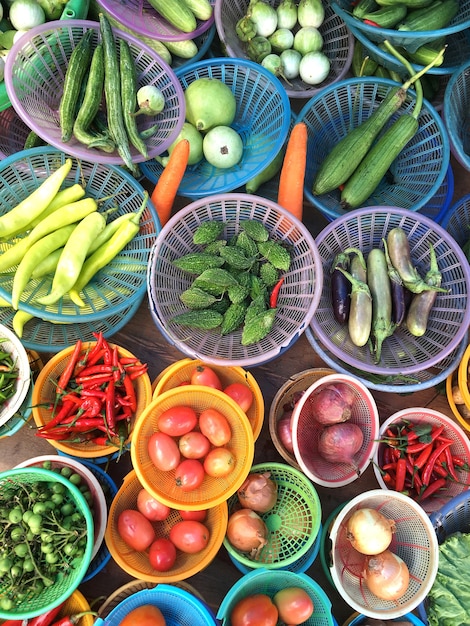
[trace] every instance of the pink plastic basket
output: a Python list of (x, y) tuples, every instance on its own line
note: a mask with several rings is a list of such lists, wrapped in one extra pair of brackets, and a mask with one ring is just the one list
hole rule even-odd
[(18, 115), (13, 107), (9, 107), (0, 112), (0, 158), (4, 158), (22, 150), (29, 133), (30, 129)]

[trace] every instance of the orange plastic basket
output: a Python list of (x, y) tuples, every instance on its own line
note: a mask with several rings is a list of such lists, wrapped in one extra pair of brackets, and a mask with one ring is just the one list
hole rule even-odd
[[(254, 396), (253, 403), (246, 413), (252, 427), (254, 439), (256, 441), (261, 431), (264, 419), (264, 400), (260, 387), (251, 373), (239, 366), (230, 366), (210, 365), (209, 367), (215, 371), (221, 381), (224, 388), (232, 383), (242, 383), (247, 384)], [(153, 393), (153, 400), (158, 395), (165, 391), (176, 387), (189, 380), (193, 371), (197, 366), (206, 365), (203, 360), (187, 358), (175, 363), (164, 370), (154, 388)]]
[[(146, 408), (136, 421), (131, 442), (131, 458), (133, 466), (141, 483), (154, 497), (170, 507), (189, 510), (198, 510), (213, 507), (228, 499), (243, 483), (250, 470), (254, 456), (254, 441), (252, 428), (246, 415), (235, 401), (222, 391), (199, 385), (186, 385), (170, 389), (157, 396)], [(161, 471), (152, 463), (148, 451), (148, 442), (151, 435), (158, 430), (157, 424), (159, 415), (166, 410), (180, 405), (191, 406), (198, 414), (204, 409), (213, 408), (221, 412), (229, 422), (232, 434), (230, 441), (227, 445), (235, 454), (236, 460), (235, 467), (228, 476), (215, 478), (206, 476), (200, 487), (191, 491), (182, 491), (175, 481), (175, 471)]]
[[(56, 382), (59, 377), (66, 367), (75, 346), (73, 345), (55, 354), (44, 366), (40, 372), (34, 385), (32, 397), (32, 412), (35, 423), (39, 427), (45, 425), (50, 421), (52, 412), (46, 406), (55, 401)], [(82, 443), (67, 443), (63, 441), (48, 440), (58, 450), (69, 455), (84, 458), (96, 458), (111, 455), (118, 451), (118, 447), (108, 445), (104, 446), (97, 445), (90, 442)], [(134, 385), (136, 390), (137, 404), (134, 420), (136, 420), (151, 400), (152, 392), (150, 379), (148, 374), (143, 374), (134, 380)], [(132, 353), (121, 347), (117, 347), (120, 357), (135, 357)], [(84, 353), (95, 345), (95, 342), (83, 342), (82, 351)]]
[[(209, 543), (205, 549), (195, 554), (188, 554), (178, 550), (175, 565), (168, 572), (158, 572), (151, 567), (148, 557), (148, 552), (138, 552), (131, 549), (121, 538), (117, 529), (117, 524), (120, 513), (126, 509), (136, 509), (137, 496), (142, 487), (136, 472), (132, 470), (125, 478), (110, 507), (107, 527), (105, 535), (105, 540), (112, 557), (121, 568), (136, 579), (159, 583), (169, 583), (182, 580), (194, 575), (206, 567), (214, 559), (222, 544), (226, 531), (228, 519), (228, 510), (227, 503), (223, 502), (214, 507), (207, 510), (207, 516), (204, 522), (210, 533)], [(171, 526), (182, 519), (177, 510), (172, 510), (165, 521), (153, 523), (157, 538), (168, 536)]]

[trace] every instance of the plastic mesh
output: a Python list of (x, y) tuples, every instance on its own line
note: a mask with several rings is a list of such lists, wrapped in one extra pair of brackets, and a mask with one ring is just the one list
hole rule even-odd
[(470, 63), (466, 62), (451, 76), (447, 86), (444, 97), (443, 118), (449, 135), (452, 152), (461, 165), (468, 171), (470, 170), (470, 118), (469, 114), (470, 102)]
[[(335, 190), (316, 197), (312, 192), (313, 182), (316, 174), (326, 156), (341, 139), (371, 116), (388, 92), (397, 87), (397, 83), (387, 79), (351, 78), (327, 87), (307, 102), (297, 116), (297, 122), (306, 122), (308, 129), (308, 153), (304, 188), (307, 199), (324, 214), (333, 219), (348, 214), (340, 205), (340, 190)], [(397, 157), (375, 190), (362, 206), (397, 206), (415, 211), (419, 210), (436, 194), (444, 179), (449, 164), (450, 150), (447, 134), (439, 114), (426, 99), (418, 118), (420, 128)], [(404, 103), (383, 128), (384, 130), (403, 113), (411, 113), (415, 102), (414, 92), (409, 91)]]
[[(343, 78), (348, 71), (351, 64), (354, 44), (354, 38), (341, 17), (334, 13), (329, 3), (324, 3), (325, 19), (319, 28), (323, 41), (322, 52), (327, 56), (330, 62), (330, 72), (324, 81), (318, 85), (309, 85), (299, 78), (289, 80), (290, 85), (284, 80), (282, 81), (288, 95), (293, 98), (306, 98), (310, 97), (326, 86)], [(235, 27), (237, 23), (246, 13), (250, 0), (224, 0), (215, 4), (215, 21), (218, 34), (221, 41), (230, 57), (243, 58), (248, 58), (244, 45), (238, 38)], [(271, 6), (277, 7), (281, 0), (268, 0)]]
[[(240, 59), (215, 58), (201, 61), (179, 68), (175, 72), (184, 90), (198, 78), (213, 78), (224, 82), (231, 90), (235, 97), (237, 104), (235, 118), (231, 126), (241, 136), (243, 143), (243, 154), (240, 162), (229, 168), (216, 168), (203, 159), (198, 163), (188, 167), (177, 191), (184, 197), (198, 198), (223, 192), (231, 191), (245, 183), (265, 168), (282, 147), (288, 135), (291, 111), (289, 99), (279, 79), (263, 67), (251, 61)], [(151, 182), (156, 182), (164, 169), (156, 160), (140, 163), (140, 169)]]
[[(72, 137), (66, 145), (62, 142), (59, 118), (59, 104), (63, 91), (64, 79), (71, 53), (87, 30), (92, 30), (94, 46), (100, 39), (100, 30), (98, 22), (77, 20), (49, 22), (32, 30), (12, 47), (12, 55), (5, 66), (5, 82), (10, 100), (21, 119), (46, 142), (74, 156), (102, 163), (123, 165), (117, 150), (109, 154), (96, 148), (88, 148)], [(149, 47), (128, 33), (113, 29), (116, 41), (124, 38), (128, 43), (135, 62), (138, 86), (154, 85), (161, 91), (165, 101), (165, 106), (162, 112), (155, 116), (141, 115), (136, 118), (139, 131), (155, 126), (155, 132), (146, 142), (149, 158), (159, 155), (175, 140), (184, 122), (185, 110), (183, 91), (171, 67)], [(144, 156), (131, 146), (132, 161), (136, 163), (144, 160)]]
[[(345, 363), (368, 373), (409, 375), (434, 367), (458, 347), (468, 329), (470, 314), (468, 291), (470, 268), (460, 247), (444, 229), (431, 220), (417, 213), (394, 207), (375, 207), (354, 211), (328, 225), (315, 239), (323, 262), (324, 286), (320, 301), (311, 324), (313, 332), (322, 345)], [(422, 337), (416, 338), (401, 325), (383, 344), (380, 363), (376, 364), (368, 347), (357, 348), (349, 339), (347, 327), (337, 323), (332, 313), (331, 296), (330, 267), (336, 254), (350, 246), (359, 247), (366, 256), (369, 250), (382, 245), (382, 240), (393, 227), (401, 227), (406, 232), (410, 246), (411, 258), (421, 276), (425, 275), (429, 268), (429, 245), (433, 246), (436, 254), (438, 266), (442, 276), (442, 287), (448, 289), (448, 293), (439, 293), (430, 315), (426, 332)]]
[(18, 115), (13, 107), (9, 107), (0, 112), (0, 157), (3, 159), (22, 150), (29, 133), (30, 129)]
[(466, 194), (457, 200), (450, 208), (442, 222), (442, 226), (455, 240), (461, 247), (470, 239), (470, 194)]

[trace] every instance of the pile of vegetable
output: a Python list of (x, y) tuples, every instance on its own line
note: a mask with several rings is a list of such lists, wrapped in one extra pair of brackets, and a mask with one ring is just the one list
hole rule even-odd
[(175, 267), (193, 277), (190, 286), (180, 294), (180, 299), (189, 311), (175, 315), (170, 321), (184, 326), (206, 330), (219, 329), (223, 336), (242, 328), (241, 344), (247, 346), (263, 339), (273, 327), (276, 314), (278, 297), (284, 281), (282, 273), (289, 270), (291, 259), (290, 252), (284, 244), (273, 239), (264, 224), (256, 220), (240, 220), (240, 232), (229, 240), (220, 238), (227, 224), (221, 221), (210, 220), (200, 224), (194, 232), (192, 241), (201, 250), (188, 253), (172, 261)]
[(380, 441), (378, 454), (379, 462), (379, 469), (383, 480), (388, 488), (405, 493), (420, 503), (424, 503), (430, 498), (437, 497), (446, 491), (451, 482), (462, 483), (462, 478), (459, 473), (469, 471), (468, 460), (452, 452), (452, 445), (456, 442), (445, 434), (445, 425), (432, 425), (428, 423), (416, 423), (405, 421), (398, 424), (392, 425), (386, 430)]
[(331, 292), (333, 313), (337, 322), (348, 326), (349, 337), (354, 345), (361, 347), (368, 344), (376, 362), (380, 362), (383, 342), (394, 333), (398, 327), (406, 327), (408, 332), (417, 337), (423, 336), (427, 329), (429, 317), (438, 293), (448, 291), (441, 286), (442, 279), (433, 246), (430, 246), (429, 260), (430, 266), (424, 277), (419, 274), (411, 257), (409, 241), (406, 232), (400, 227), (393, 227), (383, 240), (383, 247), (370, 250), (365, 258), (363, 252), (357, 248), (349, 248), (336, 255), (331, 267)]
[(309, 593), (303, 587), (295, 586), (288, 586), (272, 594), (264, 592), (249, 594), (236, 602), (230, 612), (229, 618), (231, 626), (247, 626), (256, 624), (266, 626), (277, 626), (277, 624), (284, 624), (294, 626), (306, 623), (314, 613), (314, 603)]
[(318, 85), (326, 79), (330, 70), (330, 60), (323, 51), (323, 37), (319, 29), (324, 21), (325, 10), (321, 0), (301, 0), (297, 3), (293, 0), (282, 0), (276, 9), (266, 0), (250, 0), (246, 13), (236, 24), (236, 33), (241, 42), (245, 42), (245, 51), (249, 59), (258, 63), (290, 84), (289, 81), (298, 77), (306, 83), (312, 85)]

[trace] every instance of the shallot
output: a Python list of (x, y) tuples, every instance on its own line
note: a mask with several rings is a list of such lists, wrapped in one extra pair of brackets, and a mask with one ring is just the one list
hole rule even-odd
[(243, 508), (247, 508), (260, 513), (265, 513), (271, 510), (277, 502), (277, 495), (278, 489), (277, 484), (271, 477), (270, 471), (262, 473), (250, 473), (237, 492), (238, 498)]
[(347, 538), (358, 552), (368, 555), (375, 555), (380, 553), (389, 548), (396, 528), (395, 521), (390, 519), (377, 510), (365, 506), (354, 511), (349, 518), (346, 525)]
[[(336, 384), (334, 385), (328, 385), (313, 393), (309, 399), (310, 406), (314, 419), (321, 424), (332, 424), (344, 422), (351, 418), (354, 399), (349, 392), (345, 393), (341, 387)], [(343, 386), (347, 389), (347, 384)]]
[(231, 514), (228, 521), (226, 534), (228, 540), (233, 547), (245, 553), (248, 553), (250, 557), (254, 559), (260, 550), (267, 544), (269, 531), (263, 519), (254, 511), (250, 509), (240, 509)]
[(387, 549), (383, 552), (377, 555), (370, 555), (365, 557), (364, 568), (362, 573), (368, 588), (374, 595), (381, 599), (388, 601), (393, 601), (398, 599), (404, 595), (408, 588), (410, 576), (409, 570), (407, 564), (395, 553)]
[(277, 434), (281, 443), (285, 450), (291, 454), (294, 452), (293, 446), (292, 431), (292, 410), (288, 411), (285, 411), (277, 423)]
[(362, 447), (364, 436), (360, 427), (353, 423), (347, 422), (327, 426), (321, 431), (318, 443), (318, 452), (321, 457), (326, 460), (333, 463), (344, 463), (353, 466), (359, 475), (359, 470), (356, 462), (353, 457)]

